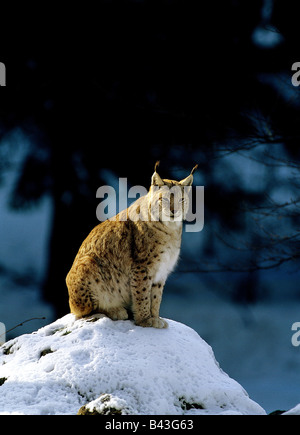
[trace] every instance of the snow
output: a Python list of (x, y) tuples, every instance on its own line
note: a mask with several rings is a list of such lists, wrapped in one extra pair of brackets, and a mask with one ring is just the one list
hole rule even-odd
[(290, 410), (282, 414), (285, 415), (300, 415), (300, 404), (299, 404)]
[(83, 405), (90, 411), (96, 410), (102, 413), (110, 413), (112, 409), (123, 414), (137, 415), (236, 414), (265, 414), (264, 410), (248, 396), (242, 386), (222, 371), (216, 361), (211, 347), (192, 329), (178, 322), (168, 320), (169, 328), (165, 330), (138, 327), (130, 321), (113, 321), (105, 317), (93, 321), (85, 320), (77, 320), (70, 314), (30, 334), (23, 335), (8, 342), (0, 348), (0, 414), (76, 414)]

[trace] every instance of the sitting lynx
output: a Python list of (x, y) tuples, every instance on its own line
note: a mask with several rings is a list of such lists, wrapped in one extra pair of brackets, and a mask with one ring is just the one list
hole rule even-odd
[(115, 217), (100, 224), (93, 229), (80, 248), (72, 267), (66, 278), (69, 294), (69, 302), (71, 310), (76, 316), (81, 317), (96, 313), (102, 313), (114, 320), (124, 320), (128, 318), (128, 311), (132, 312), (136, 324), (144, 327), (167, 328), (167, 322), (159, 317), (159, 312), (164, 284), (168, 276), (175, 266), (178, 259), (181, 245), (182, 223), (188, 208), (188, 195), (186, 194), (193, 182), (193, 174), (198, 165), (194, 167), (189, 176), (180, 182), (162, 179), (157, 172), (158, 163), (157, 161), (148, 194), (138, 199), (127, 209), (122, 211)]

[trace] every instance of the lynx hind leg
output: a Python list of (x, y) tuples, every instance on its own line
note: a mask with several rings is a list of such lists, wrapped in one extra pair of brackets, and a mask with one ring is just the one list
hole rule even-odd
[(86, 261), (74, 265), (68, 274), (66, 280), (67, 285), (69, 294), (69, 302), (71, 313), (75, 314), (78, 318), (86, 316), (90, 314), (97, 309), (97, 304), (94, 299), (92, 287), (94, 284), (92, 276), (93, 276), (92, 271), (93, 265)]
[(84, 317), (89, 315), (96, 309), (95, 305), (93, 301), (89, 295), (85, 293), (81, 293), (80, 295), (76, 295), (77, 291), (77, 289), (73, 292), (69, 290), (69, 304), (71, 313), (72, 313), (78, 318)]
[(99, 266), (91, 257), (85, 257), (74, 264), (66, 279), (69, 292), (69, 303), (71, 311), (74, 314), (79, 318), (97, 314), (102, 314), (114, 320), (124, 320), (128, 319), (128, 314), (126, 309), (122, 306), (123, 300), (119, 297), (119, 293), (113, 292), (103, 281), (102, 277), (103, 269), (100, 274)]

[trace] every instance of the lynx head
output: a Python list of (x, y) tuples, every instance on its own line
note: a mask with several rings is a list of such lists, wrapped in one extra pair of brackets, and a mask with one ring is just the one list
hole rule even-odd
[(150, 206), (151, 220), (167, 222), (174, 221), (180, 222), (185, 219), (189, 206), (189, 195), (193, 181), (193, 174), (199, 165), (196, 165), (192, 170), (189, 176), (180, 181), (166, 179), (162, 179), (157, 172), (157, 169), (159, 165), (159, 160), (155, 165), (155, 169), (151, 179), (151, 185), (149, 193), (150, 197)]

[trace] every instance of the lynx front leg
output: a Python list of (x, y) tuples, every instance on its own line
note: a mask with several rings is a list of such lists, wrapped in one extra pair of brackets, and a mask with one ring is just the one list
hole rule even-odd
[(160, 282), (162, 283), (157, 283), (152, 285), (151, 294), (151, 314), (152, 318), (156, 318), (157, 319), (163, 324), (162, 328), (164, 328), (168, 327), (168, 323), (164, 320), (159, 317), (159, 314), (163, 291), (164, 283)]
[[(146, 327), (164, 328), (167, 326), (166, 322), (159, 318), (158, 314), (159, 308), (152, 311), (152, 279), (149, 275), (147, 270), (141, 267), (137, 267), (133, 273), (131, 281), (132, 301), (132, 311), (133, 309), (135, 323), (139, 326)], [(156, 295), (157, 300), (158, 295)]]

